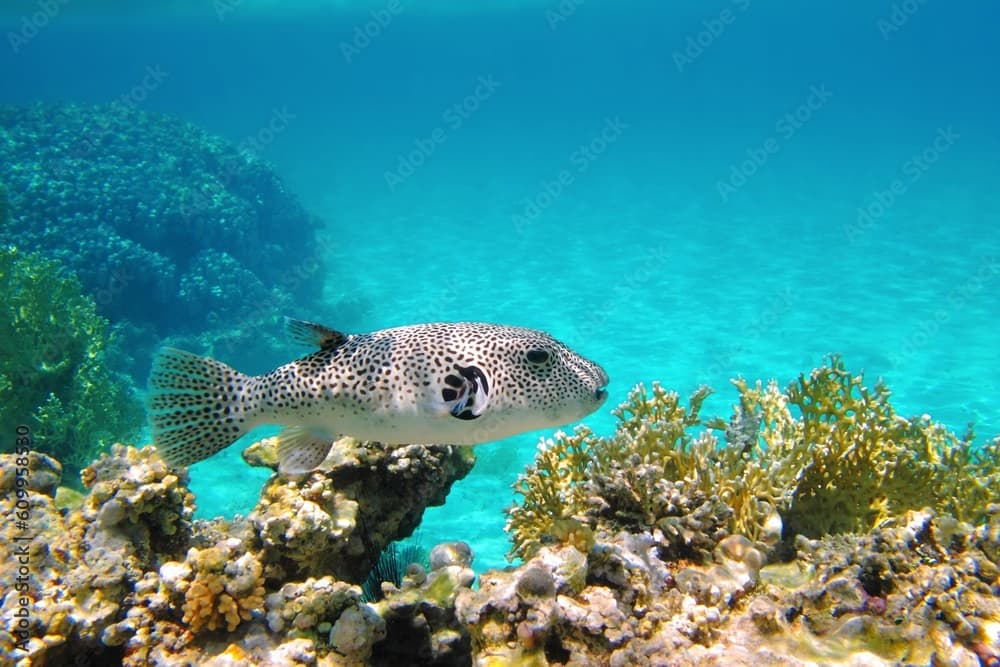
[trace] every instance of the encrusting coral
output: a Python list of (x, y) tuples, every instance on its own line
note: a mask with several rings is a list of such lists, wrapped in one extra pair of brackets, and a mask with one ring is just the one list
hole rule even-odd
[[(23, 462), (13, 455), (0, 455), (1, 508), (13, 512), (18, 501), (29, 507), (31, 535), (21, 535), (12, 524), (0, 535), (0, 544), (9, 556), (24, 547), (32, 564), (23, 586), (31, 601), (23, 613), (16, 595), (0, 601), (0, 650), (22, 664), (66, 664), (76, 655), (125, 665), (194, 664), (315, 664), (320, 657), (330, 664), (364, 664), (385, 635), (386, 621), (362, 600), (360, 582), (386, 543), (406, 536), (416, 526), (426, 505), (442, 501), (452, 483), (469, 472), (473, 459), (467, 447), (390, 448), (368, 443), (342, 442), (325, 469), (297, 483), (275, 477), (263, 491), (259, 505), (247, 519), (192, 521), (194, 496), (186, 489), (186, 472), (170, 470), (153, 448), (138, 449), (117, 445), (81, 472), (86, 493), (73, 509), (59, 510), (54, 499), (62, 471), (56, 460), (33, 451)], [(460, 584), (428, 576), (422, 580), (437, 599)], [(446, 633), (435, 640), (448, 645), (447, 604), (430, 617), (430, 624)], [(18, 467), (28, 471), (30, 483), (17, 498)], [(3, 574), (17, 575), (16, 558), (5, 560)], [(396, 618), (409, 618), (410, 606), (394, 604)], [(21, 637), (18, 613), (31, 618)], [(429, 627), (426, 619), (412, 622), (413, 628)], [(473, 575), (460, 579), (469, 586)], [(220, 645), (220, 635), (232, 637)]]
[[(74, 480), (78, 472), (114, 442), (136, 436), (144, 421), (142, 407), (129, 382), (109, 368), (109, 361), (116, 343), (107, 321), (97, 314), (94, 301), (83, 294), (79, 281), (65, 273), (58, 263), (11, 247), (0, 247), (0, 298), (11, 315), (0, 320), (0, 429), (11, 434), (17, 425), (24, 424), (31, 428), (36, 448), (57, 458), (67, 469), (69, 480)], [(8, 451), (11, 445), (6, 440), (1, 449)]]

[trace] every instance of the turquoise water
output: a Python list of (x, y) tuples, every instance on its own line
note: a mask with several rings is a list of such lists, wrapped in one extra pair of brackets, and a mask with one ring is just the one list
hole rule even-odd
[[(176, 114), (270, 159), (308, 208), (327, 221), (327, 260), (350, 284), (325, 283), (330, 300), (347, 295), (365, 305), (330, 326), (356, 332), (428, 320), (490, 320), (545, 329), (606, 368), (612, 380), (609, 404), (585, 421), (600, 433), (614, 428), (609, 412), (635, 383), (657, 380), (685, 395), (704, 382), (718, 389), (708, 411), (726, 415), (735, 396), (727, 380), (738, 375), (787, 383), (832, 352), (842, 352), (848, 367), (887, 381), (901, 413), (926, 413), (960, 431), (973, 420), (981, 437), (1000, 433), (1000, 356), (996, 325), (1000, 311), (1000, 145), (995, 2), (811, 3), (809, 10), (746, 1), (702, 3), (680, 10), (649, 3), (519, 3), (516, 9), (450, 10), (445, 3), (371, 3), (359, 11), (263, 11), (247, 0), (223, 14), (204, 7), (128, 18), (109, 11), (97, 19), (69, 7), (20, 49), (2, 54), (3, 101), (133, 99), (144, 108)], [(513, 501), (510, 485), (533, 456), (540, 432), (477, 447), (477, 468), (454, 487), (446, 505), (425, 514), (423, 543), (462, 538), (473, 546), (478, 569), (506, 564), (502, 509)], [(237, 446), (191, 469), (202, 516), (248, 511), (265, 476), (241, 463)], [(135, 94), (153, 67), (158, 82)], [(256, 372), (255, 359), (224, 360)]]

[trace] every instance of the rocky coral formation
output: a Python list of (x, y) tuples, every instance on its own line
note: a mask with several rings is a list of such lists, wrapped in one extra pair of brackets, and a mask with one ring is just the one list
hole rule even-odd
[[(32, 431), (35, 448), (57, 458), (67, 469), (67, 480), (75, 480), (80, 470), (115, 441), (136, 436), (144, 421), (142, 407), (129, 381), (108, 367), (117, 350), (117, 342), (106, 320), (97, 314), (94, 301), (83, 294), (79, 281), (68, 275), (58, 263), (8, 247), (0, 247), (0, 298), (11, 315), (0, 320), (0, 429), (11, 434), (22, 423)], [(13, 443), (5, 438), (0, 451), (11, 451)]]
[[(383, 547), (414, 530), (426, 505), (443, 501), (451, 484), (469, 472), (473, 459), (467, 447), (396, 448), (344, 440), (324, 470), (297, 482), (273, 478), (262, 492), (261, 503), (247, 519), (192, 522), (193, 502), (184, 474), (171, 471), (152, 448), (138, 449), (117, 445), (81, 473), (87, 492), (71, 509), (59, 510), (54, 499), (61, 475), (60, 463), (39, 453), (0, 456), (0, 510), (25, 512), (24, 530), (13, 523), (2, 535), (4, 576), (17, 581), (17, 553), (26, 554), (23, 595), (7, 595), (0, 606), (0, 652), (28, 664), (68, 664), (76, 654), (122, 664), (315, 664), (320, 658), (333, 663), (364, 664), (386, 632), (386, 620), (362, 600), (360, 584)], [(469, 569), (447, 585), (439, 575), (425, 576), (420, 582), (440, 600), (450, 600), (448, 592), (473, 580)], [(447, 613), (439, 611), (417, 626), (441, 629)], [(396, 602), (393, 620), (409, 612), (411, 606)], [(437, 557), (442, 573), (459, 566)], [(455, 643), (441, 636), (434, 640), (441, 647)]]
[[(780, 534), (780, 521), (765, 518), (793, 507), (800, 488), (783, 489), (786, 460), (758, 461), (761, 438), (781, 452), (776, 432), (797, 443), (799, 424), (817, 439), (816, 467), (829, 462), (824, 452), (842, 437), (879, 440), (882, 428), (924, 444), (891, 451), (924, 453), (960, 476), (976, 471), (990, 481), (996, 470), (982, 461), (996, 441), (980, 452), (952, 452), (928, 419), (899, 423), (874, 393), (857, 392), (868, 411), (838, 412), (855, 377), (843, 382), (835, 365), (801, 378), (814, 406), (827, 405), (843, 424), (825, 430), (831, 417), (788, 419), (777, 393), (757, 401), (747, 384), (734, 420), (711, 425), (727, 434), (728, 452), (711, 450), (699, 413), (702, 391), (684, 408), (675, 396), (656, 388), (619, 410), (618, 464), (604, 441), (585, 430), (544, 443), (536, 467), (517, 482), (526, 504), (511, 514), (513, 538), (526, 559), (516, 567), (483, 573), (476, 588), (469, 545), (457, 541), (433, 547), (427, 565), (407, 563), (402, 578), (380, 582), (381, 600), (365, 599), (360, 584), (379, 551), (414, 528), (426, 503), (441, 501), (450, 484), (469, 470), (468, 449), (441, 447), (388, 447), (342, 439), (319, 470), (292, 480), (271, 478), (254, 513), (244, 519), (193, 522), (185, 479), (166, 468), (153, 449), (116, 448), (83, 471), (89, 492), (70, 509), (60, 510), (53, 499), (61, 471), (58, 462), (37, 453), (0, 457), (0, 510), (25, 513), (25, 524), (9, 523), (0, 535), (0, 574), (20, 586), (0, 601), (0, 650), (19, 664), (66, 664), (77, 655), (112, 664), (285, 665), (592, 665), (621, 666), (770, 665), (781, 666), (1000, 665), (1000, 504), (965, 505), (958, 518), (937, 500), (940, 486), (924, 490), (935, 508), (903, 509), (888, 497), (880, 524), (853, 532), (786, 538), (780, 551), (769, 546)], [(271, 465), (273, 441), (263, 441), (245, 453), (247, 459)], [(821, 477), (806, 466), (795, 479), (827, 479), (832, 497), (849, 480)], [(969, 503), (984, 502), (994, 490), (973, 485), (962, 497)], [(756, 497), (746, 489), (770, 489), (752, 475), (770, 473), (775, 494)], [(861, 505), (846, 526), (866, 526), (872, 506)], [(711, 476), (730, 495), (709, 494), (698, 475)], [(754, 512), (740, 514), (740, 497), (761, 503)], [(753, 536), (738, 533), (743, 519), (759, 529)], [(849, 454), (876, 448), (856, 441)]]
[[(290, 480), (275, 476), (264, 487), (259, 505), (248, 517), (262, 541), (265, 561), (296, 577), (331, 575), (344, 580), (360, 582), (374, 566), (378, 555), (390, 542), (415, 530), (426, 506), (443, 504), (452, 480), (463, 478), (472, 468), (474, 457), (470, 448), (453, 446), (389, 446), (343, 438), (334, 443), (331, 454), (318, 471), (302, 479)], [(246, 460), (264, 461), (271, 466), (276, 458), (267, 451), (276, 447), (274, 438), (261, 442), (245, 455)]]
[(788, 651), (817, 662), (847, 658), (862, 651), (877, 657), (871, 664), (912, 664), (990, 665), (1000, 663), (1000, 575), (997, 546), (1000, 535), (1000, 507), (992, 507), (988, 522), (975, 527), (949, 516), (937, 516), (930, 510), (910, 511), (865, 535), (827, 536), (817, 541), (799, 537), (796, 562), (765, 567), (751, 619), (775, 648), (783, 646)]
[[(20, 455), (0, 455), (1, 502), (12, 512), (21, 503), (27, 505), (23, 527), (6, 530), (0, 543), (7, 552), (2, 562), (13, 568), (22, 553), (28, 569), (21, 595), (7, 595), (0, 609), (0, 648), (6, 655), (69, 664), (74, 653), (115, 654), (102, 639), (107, 627), (116, 622), (129, 606), (131, 597), (149, 570), (187, 534), (187, 523), (194, 509), (191, 495), (183, 486), (185, 480), (172, 473), (152, 451), (118, 446), (83, 471), (83, 482), (90, 489), (79, 508), (64, 515), (55, 505), (54, 497), (61, 473), (59, 463), (35, 451), (27, 455), (26, 475), (18, 472)], [(17, 478), (40, 480), (27, 494), (18, 492)]]
[[(307, 213), (270, 166), (257, 156), (178, 119), (118, 103), (102, 106), (37, 104), (29, 107), (0, 107), (0, 179), (7, 187), (11, 220), (0, 228), (0, 243), (16, 243), (29, 251), (41, 252), (77, 275), (103, 315), (126, 326), (129, 349), (168, 335), (201, 336), (200, 345), (219, 355), (246, 350), (265, 351), (276, 359), (281, 342), (269, 340), (260, 332), (280, 330), (275, 319), (295, 306), (318, 312), (324, 278), (324, 249), (319, 220)], [(216, 325), (215, 330), (203, 336), (205, 322)], [(198, 329), (187, 331), (184, 323), (193, 323)], [(137, 378), (147, 368), (135, 368)]]
[(386, 587), (386, 597), (370, 607), (384, 620), (386, 639), (374, 643), (371, 658), (371, 664), (402, 667), (406, 665), (469, 665), (471, 660), (469, 633), (455, 613), (456, 598), (472, 586), (476, 575), (470, 568), (472, 554), (467, 544), (459, 542), (439, 544), (432, 550), (430, 572), (421, 566), (411, 567), (400, 588)]
[(709, 645), (720, 637), (720, 628), (756, 584), (763, 557), (744, 537), (732, 536), (721, 540), (708, 564), (674, 567), (659, 557), (656, 541), (648, 535), (624, 533), (600, 539), (587, 554), (570, 545), (541, 547), (535, 556), (514, 571), (484, 573), (478, 591), (469, 590), (459, 593), (456, 604), (458, 617), (469, 627), (476, 664), (645, 664), (674, 664), (690, 647)]

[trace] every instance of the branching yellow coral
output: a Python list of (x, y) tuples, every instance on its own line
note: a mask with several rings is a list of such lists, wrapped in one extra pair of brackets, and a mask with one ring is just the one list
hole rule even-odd
[(515, 492), (523, 496), (523, 502), (509, 511), (507, 530), (511, 533), (517, 555), (522, 556), (535, 551), (557, 530), (565, 530), (566, 521), (575, 521), (572, 517), (584, 509), (584, 492), (581, 484), (585, 478), (589, 451), (598, 440), (586, 426), (577, 427), (573, 435), (557, 432), (554, 439), (543, 440), (540, 444), (535, 462), (514, 484)]
[[(530, 557), (544, 541), (565, 541), (566, 521), (577, 521), (599, 506), (601, 516), (621, 525), (648, 528), (676, 525), (685, 497), (717, 498), (729, 507), (728, 529), (757, 541), (776, 540), (783, 520), (786, 538), (800, 533), (811, 537), (840, 532), (865, 532), (891, 517), (926, 506), (973, 523), (983, 520), (990, 504), (1000, 502), (1000, 438), (975, 448), (971, 431), (960, 438), (928, 417), (905, 419), (896, 414), (889, 401), (890, 391), (880, 382), (868, 389), (862, 376), (848, 372), (836, 354), (822, 367), (800, 377), (783, 393), (773, 380), (767, 386), (734, 379), (740, 400), (730, 421), (701, 419), (700, 409), (710, 390), (704, 386), (692, 394), (685, 409), (677, 395), (654, 383), (650, 391), (640, 384), (614, 412), (620, 421), (613, 436), (601, 439), (582, 426), (572, 436), (561, 433), (541, 446), (536, 461), (513, 486), (523, 502), (508, 511), (508, 526), (515, 556)], [(725, 431), (726, 446), (720, 446), (712, 431)]]
[(710, 390), (703, 386), (693, 394), (687, 407), (681, 404), (678, 395), (654, 383), (649, 394), (643, 385), (636, 386), (628, 400), (613, 411), (620, 421), (613, 438), (598, 438), (585, 426), (578, 427), (572, 436), (558, 431), (554, 439), (542, 441), (534, 465), (518, 478), (514, 488), (524, 501), (508, 511), (507, 528), (514, 544), (512, 556), (529, 557), (544, 543), (573, 541), (587, 545), (591, 527), (583, 523), (587, 512), (596, 502), (584, 483), (594, 478), (622, 481), (620, 486), (632, 489), (629, 512), (648, 525), (660, 518), (661, 490), (655, 487), (661, 478), (685, 480), (695, 486), (708, 484), (713, 475), (708, 461), (716, 448), (714, 436), (693, 438), (687, 429), (700, 423), (699, 411)]

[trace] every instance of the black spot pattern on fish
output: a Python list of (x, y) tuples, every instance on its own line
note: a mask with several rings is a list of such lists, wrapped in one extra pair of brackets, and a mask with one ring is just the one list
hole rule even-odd
[[(425, 432), (434, 432), (433, 420), (441, 418), (426, 407), (432, 396), (450, 403), (468, 386), (470, 400), (454, 417), (463, 421), (491, 415), (492, 424), (505, 423), (505, 432), (515, 433), (526, 417), (534, 423), (561, 424), (593, 411), (606, 397), (607, 376), (601, 367), (579, 355), (543, 331), (494, 324), (466, 322), (419, 324), (348, 336), (330, 332), (331, 345), (258, 377), (247, 376), (219, 362), (178, 351), (163, 352), (155, 363), (150, 382), (150, 407), (155, 442), (172, 464), (188, 464), (215, 453), (258, 424), (348, 424), (385, 427), (397, 414), (408, 413), (411, 419), (427, 419)], [(482, 442), (462, 439), (462, 434), (449, 430), (443, 442)], [(490, 399), (477, 416), (475, 400), (478, 392)], [(350, 426), (337, 432), (353, 436)]]

